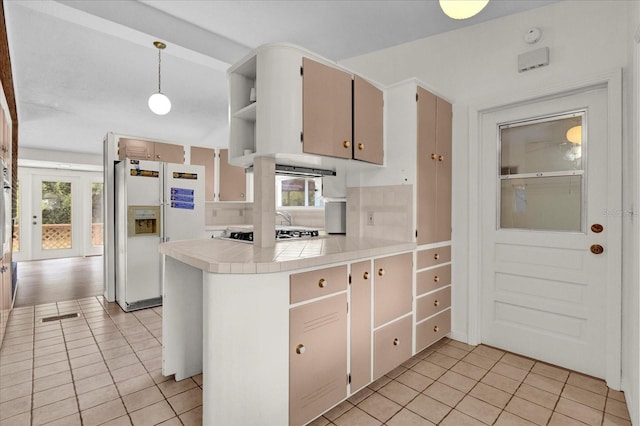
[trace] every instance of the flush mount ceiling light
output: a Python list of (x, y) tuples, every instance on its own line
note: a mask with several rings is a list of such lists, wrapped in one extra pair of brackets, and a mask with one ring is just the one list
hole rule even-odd
[(161, 92), (161, 51), (166, 48), (166, 44), (159, 41), (154, 41), (153, 44), (158, 50), (158, 92), (151, 95), (148, 101), (148, 105), (152, 112), (158, 115), (164, 115), (168, 113), (171, 109), (171, 103), (168, 97)]
[(453, 19), (466, 19), (476, 15), (488, 4), (489, 0), (439, 0), (440, 7), (446, 15)]
[(582, 128), (581, 124), (576, 126), (572, 127), (567, 131), (566, 136), (567, 140), (572, 143), (579, 145), (582, 143)]

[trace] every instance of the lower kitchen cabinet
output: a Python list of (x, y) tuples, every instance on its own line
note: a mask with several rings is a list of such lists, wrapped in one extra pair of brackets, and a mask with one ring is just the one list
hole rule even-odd
[(412, 296), (413, 257), (412, 253), (406, 253), (382, 258), (374, 259), (374, 327), (378, 327), (403, 315), (411, 312), (412, 308), (413, 294)]
[(350, 362), (351, 394), (372, 382), (371, 369), (371, 332), (372, 328), (371, 313), (371, 298), (372, 292), (371, 261), (368, 260), (351, 265), (350, 322)]
[(382, 376), (395, 368), (412, 356), (412, 333), (413, 317), (410, 315), (402, 318), (375, 331), (374, 334), (374, 367), (373, 372), (374, 380)]
[(451, 310), (447, 309), (441, 313), (416, 325), (416, 353), (431, 345), (447, 335), (451, 330)]
[(289, 421), (290, 425), (301, 425), (307, 423), (347, 397), (347, 294), (343, 293), (334, 296), (290, 309), (289, 319), (290, 323), (289, 367), (290, 374), (289, 387)]

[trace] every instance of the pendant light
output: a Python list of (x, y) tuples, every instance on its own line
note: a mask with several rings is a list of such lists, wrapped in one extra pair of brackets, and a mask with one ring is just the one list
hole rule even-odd
[(489, 0), (439, 0), (440, 7), (446, 15), (453, 19), (466, 19), (476, 15), (488, 4)]
[(581, 124), (576, 126), (572, 127), (566, 132), (566, 137), (568, 141), (574, 144), (579, 145), (582, 143), (582, 128)]
[(166, 95), (161, 92), (161, 51), (166, 48), (166, 44), (159, 41), (154, 41), (153, 44), (158, 50), (158, 92), (151, 95), (148, 101), (148, 105), (152, 112), (158, 115), (166, 115), (171, 109), (171, 103), (169, 99)]

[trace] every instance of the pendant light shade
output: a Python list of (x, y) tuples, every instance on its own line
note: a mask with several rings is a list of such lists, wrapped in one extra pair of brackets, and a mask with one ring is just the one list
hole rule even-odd
[(572, 127), (566, 132), (566, 137), (569, 142), (579, 145), (582, 143), (582, 128), (581, 124), (576, 126)]
[(162, 93), (161, 88), (161, 52), (166, 46), (165, 44), (159, 41), (155, 41), (153, 44), (158, 50), (158, 92), (151, 95), (148, 101), (148, 105), (152, 112), (158, 115), (166, 115), (171, 109), (171, 103), (169, 99), (166, 95)]
[(440, 6), (445, 14), (451, 18), (460, 20), (463, 19), (467, 19), (477, 14), (488, 4), (489, 0), (439, 0)]

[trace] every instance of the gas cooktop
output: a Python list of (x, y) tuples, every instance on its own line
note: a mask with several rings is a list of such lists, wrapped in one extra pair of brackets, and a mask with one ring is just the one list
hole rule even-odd
[[(286, 240), (308, 238), (319, 237), (320, 233), (318, 230), (302, 228), (285, 228), (281, 229), (276, 229), (275, 234), (276, 240)], [(242, 242), (253, 242), (253, 231), (226, 230), (220, 238), (225, 239), (236, 240)]]

